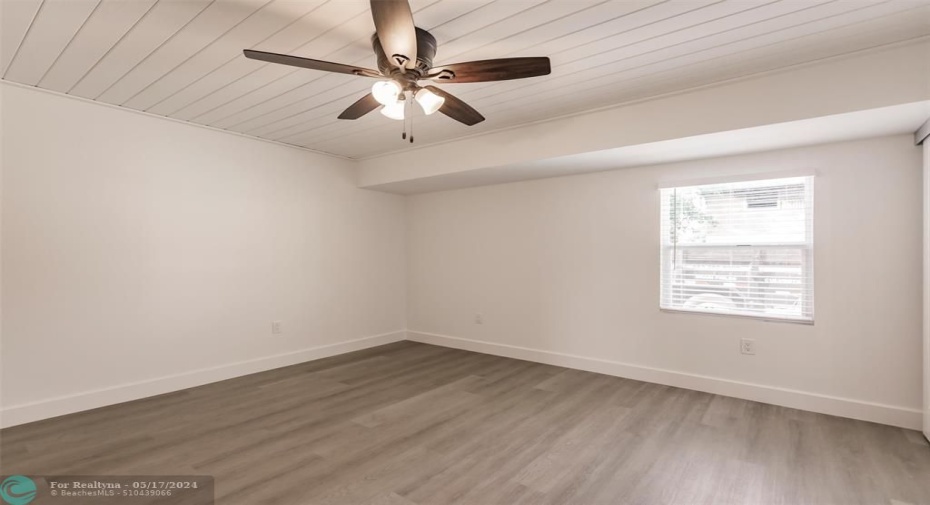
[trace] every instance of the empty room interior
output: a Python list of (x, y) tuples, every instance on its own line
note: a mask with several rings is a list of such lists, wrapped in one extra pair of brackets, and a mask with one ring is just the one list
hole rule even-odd
[(54, 504), (171, 505), (930, 505), (930, 0), (0, 0), (0, 505)]

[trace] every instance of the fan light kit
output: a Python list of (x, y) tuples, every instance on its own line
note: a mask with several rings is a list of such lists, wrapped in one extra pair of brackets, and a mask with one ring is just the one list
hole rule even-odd
[(402, 91), (400, 85), (393, 81), (377, 81), (372, 87), (372, 94), (377, 101), (382, 105), (386, 106), (391, 105), (397, 102), (398, 98)]
[(422, 88), (416, 92), (415, 99), (420, 105), (426, 115), (430, 115), (439, 110), (443, 105), (446, 99), (437, 95), (426, 88)]
[[(382, 109), (382, 114), (392, 119), (399, 120), (405, 120), (404, 112), (406, 97), (404, 97), (402, 89), (399, 84), (393, 81), (378, 81), (372, 87), (372, 95), (377, 102), (384, 106)], [(426, 115), (431, 115), (440, 109), (446, 100), (425, 88), (421, 88), (415, 93), (414, 98), (416, 102), (420, 105)]]
[(395, 120), (404, 120), (405, 116), (404, 111), (406, 103), (405, 101), (395, 100), (395, 102), (384, 106), (381, 111), (382, 115)]
[[(523, 57), (485, 60), (451, 64), (434, 67), (433, 61), (437, 48), (437, 41), (428, 31), (415, 27), (408, 0), (370, 0), (371, 11), (376, 31), (372, 38), (372, 46), (376, 57), (378, 70), (281, 54), (246, 49), (243, 54), (250, 59), (316, 70), (346, 74), (377, 79), (369, 93), (350, 106), (340, 115), (338, 119), (355, 120), (380, 107), (382, 115), (398, 121), (409, 117), (404, 110), (415, 101), (427, 116), (439, 112), (471, 127), (485, 119), (480, 113), (458, 98), (432, 85), (421, 86), (419, 82), (425, 80), (437, 82), (465, 83), (499, 81), (548, 75), (551, 71), (549, 59), (545, 57)], [(406, 122), (402, 138), (406, 138)]]

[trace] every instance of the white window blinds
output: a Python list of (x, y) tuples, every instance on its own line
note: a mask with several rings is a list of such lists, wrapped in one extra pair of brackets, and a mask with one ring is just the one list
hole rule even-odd
[(716, 313), (813, 322), (813, 177), (792, 177), (661, 189), (661, 309)]

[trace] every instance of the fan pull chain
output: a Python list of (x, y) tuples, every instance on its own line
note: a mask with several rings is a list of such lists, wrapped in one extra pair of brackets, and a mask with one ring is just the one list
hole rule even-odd
[(409, 141), (411, 144), (414, 142), (413, 129), (413, 118), (411, 113), (413, 110), (412, 104), (413, 98), (413, 93), (408, 91), (407, 99), (405, 102), (405, 124), (406, 122), (406, 118), (409, 118), (410, 124), (410, 132)]
[(414, 142), (413, 131), (413, 119), (410, 113), (412, 110), (411, 103), (412, 99), (408, 97), (408, 98), (404, 100), (404, 105), (403, 125), (402, 140), (408, 140), (407, 129), (409, 119), (409, 129), (410, 133), (409, 138), (409, 142), (412, 143)]
[(404, 106), (403, 117), (403, 125), (402, 140), (406, 140), (407, 138), (407, 107), (408, 103), (405, 99), (403, 105)]

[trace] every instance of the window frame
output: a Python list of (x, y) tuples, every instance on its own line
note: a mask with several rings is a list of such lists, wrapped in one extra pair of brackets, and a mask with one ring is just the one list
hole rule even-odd
[[(660, 268), (659, 291), (659, 311), (668, 313), (740, 318), (768, 322), (777, 322), (807, 325), (814, 325), (816, 319), (814, 255), (815, 245), (815, 220), (814, 211), (815, 175), (812, 171), (796, 171), (787, 173), (763, 174), (730, 178), (722, 177), (712, 178), (695, 181), (677, 181), (659, 185), (659, 216)], [(666, 240), (665, 227), (671, 224), (666, 222), (663, 210), (665, 203), (663, 191), (676, 189), (762, 181), (775, 181), (802, 177), (807, 179), (804, 182), (805, 240), (800, 242), (741, 244), (736, 242), (728, 244), (698, 244), (682, 245)], [(801, 296), (801, 315), (781, 317), (763, 313), (754, 314), (743, 311), (731, 311), (720, 309), (692, 309), (681, 307), (665, 307), (666, 295), (673, 290), (674, 275), (671, 271), (677, 252), (683, 249), (706, 249), (735, 250), (740, 248), (777, 249), (799, 250), (801, 257), (801, 278), (804, 286), (809, 286), (810, 296)]]

